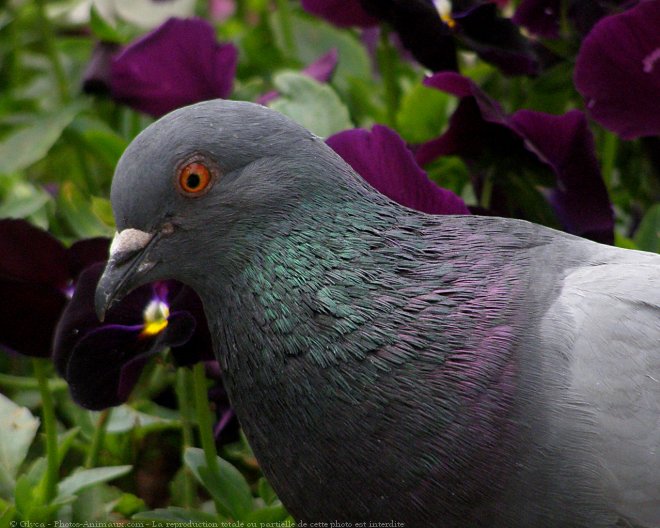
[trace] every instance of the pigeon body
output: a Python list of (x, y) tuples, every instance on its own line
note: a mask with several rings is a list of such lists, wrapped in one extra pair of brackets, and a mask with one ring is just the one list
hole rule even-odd
[[(660, 256), (608, 247), (520, 220), (471, 216), (432, 216), (402, 207), (375, 191), (318, 138), (277, 113), (249, 103), (210, 101), (173, 112), (144, 131), (128, 148), (118, 166), (111, 192), (119, 232), (97, 292), (98, 312), (136, 286), (155, 279), (175, 278), (193, 287), (202, 299), (230, 398), (262, 469), (295, 519), (309, 521), (396, 521), (411, 527), (610, 527), (618, 524), (660, 527)], [(177, 177), (191, 160), (211, 169), (211, 185), (198, 195), (182, 192)]]

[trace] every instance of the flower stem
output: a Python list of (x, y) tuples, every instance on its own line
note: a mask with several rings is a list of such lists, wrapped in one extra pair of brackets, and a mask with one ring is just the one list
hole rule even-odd
[(106, 409), (100, 413), (89, 450), (85, 462), (85, 467), (92, 468), (97, 465), (100, 451), (104, 441), (108, 423), (111, 413), (111, 409)]
[(55, 42), (55, 35), (53, 31), (52, 26), (46, 12), (46, 4), (45, 0), (36, 0), (40, 31), (44, 44), (46, 53), (50, 59), (57, 84), (60, 97), (63, 102), (68, 102), (70, 99), (67, 76), (62, 64)]
[(618, 139), (616, 135), (608, 131), (604, 131), (604, 136), (602, 145), (602, 175), (608, 192), (611, 192), (614, 167), (616, 158), (618, 143)]
[(395, 126), (401, 93), (398, 81), (398, 76), (396, 70), (396, 58), (397, 54), (390, 42), (389, 37), (389, 33), (385, 27), (382, 27), (380, 40), (377, 51), (377, 56), (378, 64), (383, 81), (387, 117), (387, 121), (390, 126)]
[[(39, 382), (33, 378), (29, 377), (16, 376), (0, 373), (0, 386), (16, 389), (25, 390), (33, 390), (39, 388)], [(54, 379), (52, 380), (47, 380), (49, 389), (51, 393), (67, 389), (67, 385), (65, 381), (61, 379)]]
[[(216, 476), (220, 475), (220, 469), (217, 460), (217, 454), (212, 426), (212, 418), (209, 406), (207, 388), (207, 382), (205, 371), (204, 363), (198, 361), (193, 368), (193, 385), (198, 427), (201, 442), (205, 457), (207, 467), (212, 474)], [(217, 500), (215, 502), (217, 512), (219, 513), (223, 510)]]
[(34, 358), (32, 361), (36, 380), (37, 378), (42, 404), (42, 413), (46, 443), (46, 452), (47, 466), (45, 478), (45, 500), (48, 505), (55, 498), (57, 488), (59, 468), (59, 458), (55, 415), (53, 402), (48, 384), (46, 372), (47, 359)]
[[(192, 380), (190, 370), (186, 368), (177, 368), (176, 390), (182, 425), (182, 455), (188, 447), (194, 446), (193, 437), (192, 418), (193, 410), (191, 404), (191, 390)], [(192, 508), (194, 504), (194, 483), (193, 476), (189, 468), (184, 465), (183, 470), (184, 485), (183, 494), (184, 507), (188, 509)]]
[(285, 51), (289, 57), (296, 55), (296, 47), (291, 20), (290, 11), (289, 0), (276, 0), (277, 12), (277, 19), (279, 22), (280, 28), (284, 42)]

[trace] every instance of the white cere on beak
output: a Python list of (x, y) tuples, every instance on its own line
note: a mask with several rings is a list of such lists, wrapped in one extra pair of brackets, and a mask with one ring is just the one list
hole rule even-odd
[(133, 252), (144, 248), (149, 242), (153, 236), (153, 235), (140, 230), (129, 228), (116, 233), (110, 247), (110, 258), (120, 254)]

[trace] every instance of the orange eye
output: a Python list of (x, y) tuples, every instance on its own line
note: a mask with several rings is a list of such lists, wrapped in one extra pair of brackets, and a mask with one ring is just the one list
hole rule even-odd
[(211, 182), (211, 172), (204, 164), (197, 162), (193, 162), (184, 166), (179, 172), (178, 182), (181, 189), (183, 191), (187, 194), (199, 194), (207, 188)]

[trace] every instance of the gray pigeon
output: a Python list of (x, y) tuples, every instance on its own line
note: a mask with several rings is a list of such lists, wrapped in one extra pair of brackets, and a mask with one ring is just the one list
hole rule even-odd
[(302, 521), (373, 521), (405, 523), (405, 527), (660, 527), (660, 255), (612, 248), (520, 220), (473, 216), (433, 216), (399, 206), (369, 186), (320, 139), (278, 113), (250, 103), (212, 101), (177, 110), (149, 127), (127, 148), (116, 169), (111, 195), (118, 231), (95, 299), (98, 313), (139, 285), (159, 279), (177, 279), (193, 287), (202, 299), (229, 396), (264, 472), (292, 516)]

